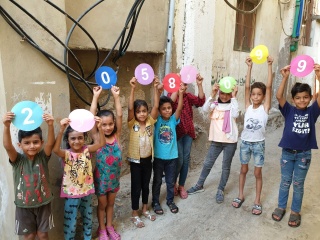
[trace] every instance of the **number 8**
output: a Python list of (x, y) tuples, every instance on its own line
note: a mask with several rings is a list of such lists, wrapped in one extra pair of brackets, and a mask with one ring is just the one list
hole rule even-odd
[(169, 78), (168, 83), (169, 81), (169, 87), (171, 88), (175, 88), (176, 84), (175, 86), (175, 79), (173, 78)]

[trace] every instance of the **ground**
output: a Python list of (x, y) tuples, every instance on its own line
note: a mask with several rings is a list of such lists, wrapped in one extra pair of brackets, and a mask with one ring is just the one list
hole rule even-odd
[[(267, 134), (266, 141), (266, 157), (263, 169), (263, 186), (262, 197), (263, 213), (259, 216), (252, 215), (251, 210), (255, 195), (255, 180), (252, 165), (250, 165), (245, 188), (245, 201), (240, 209), (232, 208), (231, 203), (238, 193), (238, 176), (240, 168), (239, 155), (239, 146), (233, 160), (230, 177), (225, 190), (225, 201), (221, 204), (215, 203), (215, 195), (221, 172), (221, 155), (218, 159), (204, 185), (205, 191), (191, 196), (184, 200), (176, 196), (175, 201), (180, 211), (176, 214), (171, 213), (165, 203), (165, 184), (163, 184), (161, 192), (161, 203), (164, 210), (164, 215), (158, 216), (155, 222), (144, 219), (145, 227), (138, 230), (130, 220), (131, 213), (130, 194), (130, 174), (121, 178), (121, 189), (117, 197), (114, 222), (115, 227), (120, 234), (123, 240), (137, 239), (141, 240), (148, 239), (156, 240), (165, 239), (220, 239), (226, 240), (249, 239), (271, 239), (275, 240), (280, 239), (304, 240), (309, 239), (315, 240), (320, 238), (320, 207), (319, 203), (320, 195), (320, 150), (314, 150), (310, 169), (305, 184), (305, 193), (302, 208), (302, 223), (300, 227), (295, 229), (288, 226), (289, 208), (281, 222), (276, 222), (270, 217), (277, 204), (277, 200), (280, 176), (279, 164), (280, 152), (278, 145), (283, 129), (279, 129)], [(189, 172), (186, 184), (187, 189), (197, 182), (202, 166), (201, 165)], [(94, 222), (93, 238), (95, 236), (98, 221), (95, 217)], [(288, 206), (291, 204), (292, 190), (291, 188)], [(318, 143), (320, 138), (320, 130), (317, 134)], [(318, 122), (317, 126), (318, 130), (320, 126)]]

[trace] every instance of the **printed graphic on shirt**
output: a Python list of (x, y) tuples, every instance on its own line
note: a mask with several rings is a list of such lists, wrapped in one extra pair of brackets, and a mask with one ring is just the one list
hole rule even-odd
[(159, 133), (158, 138), (159, 136), (159, 142), (163, 144), (170, 144), (173, 138), (173, 134), (172, 130), (169, 126), (165, 124), (161, 124), (159, 129)]
[(136, 124), (132, 126), (134, 127), (133, 128), (134, 132), (138, 132), (140, 128), (140, 126)]
[(249, 118), (246, 122), (246, 127), (249, 131), (253, 132), (261, 128), (262, 128), (262, 126), (259, 121), (258, 119)]
[(294, 120), (293, 124), (292, 131), (293, 132), (300, 134), (309, 134), (310, 132), (310, 128), (308, 120), (308, 114), (302, 115), (294, 114)]
[(146, 132), (149, 137), (152, 136), (152, 126), (148, 126), (144, 128), (146, 129), (145, 130)]

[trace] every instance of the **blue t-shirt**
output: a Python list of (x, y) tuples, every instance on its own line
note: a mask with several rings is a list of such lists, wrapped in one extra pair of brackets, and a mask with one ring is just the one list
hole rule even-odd
[(178, 158), (177, 136), (176, 135), (176, 125), (180, 124), (180, 119), (176, 120), (175, 114), (173, 114), (168, 120), (164, 120), (161, 116), (158, 116), (157, 121), (155, 124), (154, 133), (154, 157), (157, 158), (164, 159), (168, 160)]
[(285, 124), (282, 138), (278, 146), (284, 148), (296, 150), (301, 150), (305, 151), (313, 149), (318, 149), (316, 138), (316, 133), (315, 124), (318, 117), (320, 113), (320, 109), (316, 100), (311, 106), (303, 110), (300, 110), (286, 102), (282, 108), (279, 106), (281, 112), (285, 119)]

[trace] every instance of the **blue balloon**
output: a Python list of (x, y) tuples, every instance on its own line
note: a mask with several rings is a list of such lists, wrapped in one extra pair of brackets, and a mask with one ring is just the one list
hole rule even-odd
[(43, 121), (42, 117), (43, 113), (43, 111), (41, 107), (36, 103), (31, 101), (23, 101), (18, 103), (13, 107), (11, 111), (15, 114), (15, 116), (12, 122), (14, 126), (21, 130), (27, 131), (31, 131), (35, 129), (41, 125)]
[(110, 67), (105, 66), (101, 66), (103, 67), (98, 68), (95, 74), (96, 83), (104, 89), (110, 89), (112, 86), (116, 85), (117, 79), (117, 75), (115, 71)]

